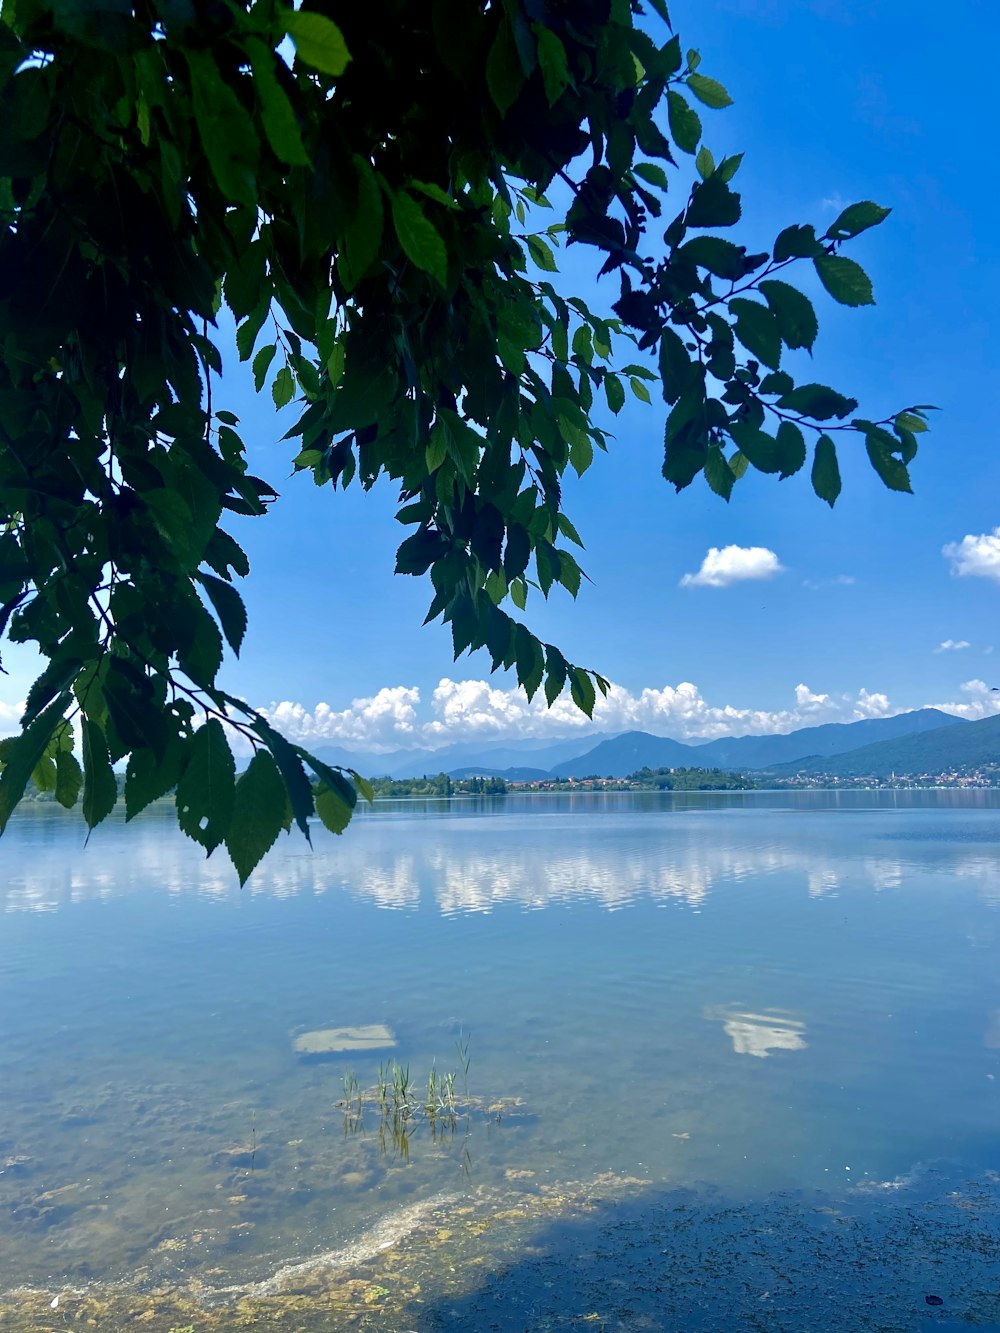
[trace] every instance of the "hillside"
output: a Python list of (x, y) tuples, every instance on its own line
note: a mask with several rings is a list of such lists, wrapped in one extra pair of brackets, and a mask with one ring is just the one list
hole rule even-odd
[(626, 732), (552, 768), (552, 776), (569, 777), (599, 776), (622, 777), (642, 767), (713, 767), (746, 770), (766, 768), (800, 759), (835, 755), (916, 732), (971, 725), (937, 709), (924, 709), (889, 717), (801, 729), (790, 733), (720, 739), (706, 743), (688, 744), (640, 731)]
[(697, 747), (698, 762), (707, 765), (730, 768), (769, 768), (776, 764), (789, 763), (807, 756), (821, 757), (841, 754), (851, 750), (912, 734), (968, 723), (938, 709), (927, 708), (887, 717), (869, 719), (847, 724), (832, 723), (798, 730), (787, 734), (722, 738)]
[(775, 775), (818, 774), (842, 777), (887, 777), (894, 773), (898, 775), (916, 775), (978, 770), (987, 765), (1000, 765), (1000, 714), (975, 722), (965, 722), (862, 747), (833, 757), (815, 756), (771, 769)]
[(669, 738), (659, 737), (640, 731), (632, 731), (603, 742), (580, 756), (556, 765), (551, 769), (551, 777), (583, 777), (595, 775), (605, 777), (624, 777), (640, 768), (683, 767), (705, 766), (697, 756), (697, 748)]

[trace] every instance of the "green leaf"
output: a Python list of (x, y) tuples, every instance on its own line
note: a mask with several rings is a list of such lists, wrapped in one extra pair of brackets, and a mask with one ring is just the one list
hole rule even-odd
[(699, 149), (696, 158), (695, 165), (699, 175), (704, 180), (714, 173), (715, 167), (714, 157), (711, 152), (706, 146), (702, 145)]
[(419, 204), (406, 192), (397, 192), (392, 197), (392, 209), (393, 221), (397, 236), (406, 255), (418, 268), (430, 274), (444, 288), (447, 284), (447, 254), (444, 242), (439, 232), (425, 216)]
[(706, 269), (717, 276), (734, 282), (743, 276), (746, 249), (724, 238), (711, 236), (697, 236), (681, 245), (676, 254), (675, 258), (686, 260)]
[(816, 420), (827, 420), (836, 417), (841, 419), (857, 409), (857, 401), (849, 398), (826, 386), (816, 383), (801, 385), (779, 398), (777, 404), (780, 408), (787, 409)]
[(798, 472), (805, 463), (807, 451), (802, 431), (793, 423), (782, 421), (779, 426), (776, 435), (777, 454), (780, 467), (780, 478), (784, 479)]
[(183, 832), (206, 849), (208, 855), (225, 839), (229, 831), (233, 811), (235, 776), (235, 764), (223, 727), (214, 717), (198, 728), (190, 744), (190, 757), (177, 785), (176, 802), (178, 822)]
[(321, 783), (315, 795), (315, 810), (321, 821), (328, 830), (337, 835), (342, 834), (352, 818), (353, 810), (338, 792)]
[(704, 104), (713, 109), (722, 109), (732, 104), (732, 99), (723, 85), (715, 80), (693, 72), (686, 80), (686, 84), (698, 99)]
[(850, 205), (844, 209), (825, 234), (828, 238), (839, 241), (851, 238), (870, 228), (880, 224), (890, 213), (891, 209), (880, 206), (869, 200)]
[(840, 304), (853, 307), (875, 304), (871, 281), (861, 266), (854, 261), (842, 256), (824, 254), (815, 258), (813, 262), (821, 282), (831, 296)]
[(589, 674), (582, 668), (570, 666), (568, 671), (570, 682), (572, 699), (577, 706), (588, 718), (592, 718), (596, 697), (595, 686)]
[(664, 192), (668, 192), (669, 180), (665, 171), (656, 163), (634, 163), (632, 169), (635, 175)]
[(664, 326), (661, 332), (659, 355), (659, 367), (665, 401), (671, 404), (676, 403), (686, 387), (691, 376), (692, 366), (691, 357), (680, 336), (668, 326)]
[(73, 808), (78, 800), (83, 783), (83, 774), (79, 764), (72, 754), (61, 749), (55, 755), (56, 773), (55, 800), (66, 809)]
[(773, 257), (776, 262), (783, 262), (791, 258), (820, 256), (824, 253), (821, 243), (816, 239), (814, 226), (808, 225), (800, 225), (796, 224), (784, 229), (777, 237), (773, 251)]
[(538, 62), (541, 72), (547, 100), (550, 107), (555, 105), (570, 84), (571, 80), (565, 47), (557, 35), (549, 28), (540, 23), (536, 23), (531, 26), (536, 37)]
[(712, 228), (733, 226), (739, 221), (741, 214), (740, 196), (729, 189), (728, 185), (717, 174), (695, 185), (684, 219), (687, 227)]
[(548, 706), (551, 707), (555, 700), (561, 693), (564, 687), (567, 675), (568, 665), (560, 652), (551, 645), (547, 645), (546, 658), (546, 676), (544, 692)]
[(811, 349), (818, 333), (818, 322), (812, 304), (805, 295), (787, 283), (774, 279), (762, 280), (758, 285), (777, 321), (782, 339), (790, 349), (801, 348)]
[(355, 171), (356, 191), (354, 206), (344, 235), (344, 247), (337, 261), (338, 272), (348, 288), (352, 290), (371, 267), (377, 257), (381, 244), (384, 222), (383, 200), (376, 175), (369, 161), (355, 153), (351, 159)]
[(486, 67), (486, 78), (491, 98), (503, 117), (517, 98), (524, 83), (525, 76), (508, 20), (501, 9), (501, 17), (498, 29), (487, 58)]
[(355, 770), (349, 769), (350, 775), (360, 794), (370, 805), (374, 805), (375, 795), (375, 790), (373, 784)]
[(746, 422), (732, 422), (729, 428), (729, 433), (737, 444), (740, 452), (756, 470), (768, 474), (779, 474), (782, 470), (782, 464), (776, 441), (773, 437)]
[(261, 107), (261, 116), (266, 136), (276, 156), (287, 165), (308, 167), (310, 163), (302, 141), (299, 125), (292, 105), (275, 72), (275, 61), (281, 59), (261, 41), (250, 39), (245, 43), (250, 56), (255, 88)]
[(283, 15), (286, 33), (293, 39), (297, 56), (304, 63), (321, 72), (336, 77), (343, 74), (351, 57), (342, 33), (338, 26), (323, 15), (312, 11), (287, 11)]
[(911, 493), (912, 489), (907, 468), (903, 462), (895, 456), (891, 449), (880, 437), (878, 433), (866, 433), (866, 449), (871, 464), (887, 488), (898, 492)]
[(240, 595), (231, 583), (201, 572), (199, 578), (206, 591), (219, 619), (224, 634), (234, 653), (238, 656), (247, 627), (247, 613)]
[(191, 76), (192, 106), (200, 140), (213, 175), (225, 198), (256, 208), (259, 147), (252, 121), (233, 90), (225, 81), (210, 53), (188, 48), (185, 53)]
[(648, 390), (642, 380), (632, 375), (629, 382), (631, 389), (635, 397), (648, 404), (651, 403), (651, 398)]
[(707, 450), (704, 468), (705, 477), (712, 490), (728, 502), (736, 478), (719, 446), (712, 446)]
[(811, 478), (813, 488), (817, 496), (826, 501), (832, 508), (841, 491), (842, 487), (839, 466), (834, 442), (828, 435), (823, 434), (819, 437), (815, 449)]
[(558, 272), (558, 267), (553, 251), (546, 241), (536, 235), (531, 235), (526, 238), (527, 247), (532, 258), (539, 268), (551, 272)]
[(742, 298), (734, 298), (729, 303), (729, 309), (737, 317), (734, 329), (736, 338), (756, 357), (767, 366), (776, 370), (780, 364), (781, 352), (781, 335), (778, 321), (772, 311), (759, 303)]
[(516, 578), (509, 584), (509, 591), (511, 598), (514, 603), (521, 611), (525, 611), (527, 596), (527, 585), (522, 578)]
[(148, 749), (133, 750), (127, 762), (125, 778), (125, 812), (126, 822), (133, 819), (154, 801), (166, 795), (178, 783), (187, 756), (183, 741), (176, 735), (172, 735), (162, 756), (158, 756)]
[(258, 714), (250, 728), (262, 739), (274, 758), (283, 779), (294, 819), (307, 841), (311, 841), (308, 821), (315, 809), (312, 788), (297, 752), (287, 740), (271, 727), (264, 717)]
[(626, 394), (620, 379), (616, 375), (609, 373), (604, 377), (604, 390), (608, 405), (611, 411), (616, 415), (622, 410), (626, 400)]
[(285, 365), (278, 372), (272, 384), (272, 397), (276, 408), (281, 409), (293, 400), (295, 393), (295, 380), (289, 367)]
[(912, 411), (905, 411), (900, 413), (895, 417), (894, 424), (897, 429), (908, 431), (917, 434), (928, 431), (928, 424), (923, 418)]
[(5, 744), (5, 763), (0, 779), (0, 834), (4, 831), (13, 812), (23, 795), (31, 774), (42, 757), (71, 700), (71, 696), (68, 691), (60, 694), (17, 736)]
[(256, 389), (258, 393), (262, 391), (266, 376), (276, 352), (276, 344), (270, 344), (261, 348), (254, 358), (252, 367)]
[(284, 826), (287, 795), (280, 773), (270, 753), (260, 749), (236, 782), (234, 792), (232, 814), (225, 840), (226, 848), (235, 867), (242, 887), (268, 850), (272, 847)]
[(110, 758), (106, 736), (102, 728), (92, 718), (84, 718), (82, 725), (82, 744), (84, 779), (83, 792), (83, 812), (88, 828), (93, 829), (111, 813), (117, 802), (117, 785)]
[(686, 100), (677, 92), (669, 90), (667, 96), (668, 121), (671, 134), (680, 149), (685, 152), (693, 155), (696, 151), (701, 137), (702, 129), (700, 118)]

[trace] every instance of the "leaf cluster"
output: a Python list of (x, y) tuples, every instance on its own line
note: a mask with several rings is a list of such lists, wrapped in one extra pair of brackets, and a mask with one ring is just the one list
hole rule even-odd
[[(37, 643), (48, 663), (29, 694), (20, 735), (0, 752), (0, 830), (31, 780), (98, 824), (114, 805), (114, 765), (124, 763), (127, 816), (174, 789), (181, 828), (209, 851), (224, 844), (244, 880), (283, 827), (343, 829), (364, 782), (305, 753), (217, 683), (226, 645), (238, 656), (248, 623), (239, 585), (250, 565), (228, 525), (265, 517), (277, 493), (250, 469), (238, 418), (214, 401), (222, 368), (218, 319), (224, 303), (236, 322), (235, 352), (276, 407), (295, 416), (285, 433), (294, 467), (333, 489), (387, 479), (399, 492), (397, 572), (429, 577), (429, 615), (450, 625), (455, 654), (481, 649), (551, 704), (565, 689), (588, 716), (608, 681), (539, 638), (520, 617), (530, 597), (581, 590), (580, 538), (562, 503), (566, 472), (584, 473), (608, 442), (603, 407), (617, 416), (630, 393), (648, 404), (656, 377), (641, 352), (657, 357), (667, 416), (664, 474), (679, 490), (700, 473), (725, 498), (748, 466), (783, 477), (803, 466), (813, 431), (813, 488), (832, 504), (841, 486), (832, 430), (860, 431), (874, 468), (890, 488), (904, 489), (926, 410), (917, 406), (880, 422), (853, 417), (855, 400), (819, 384), (794, 382), (782, 351), (812, 348), (818, 329), (812, 304), (783, 274), (793, 262), (810, 262), (831, 297), (849, 306), (871, 303), (868, 277), (840, 248), (887, 214), (871, 202), (851, 206), (819, 237), (811, 226), (789, 226), (763, 256), (715, 233), (738, 223), (737, 156), (716, 163), (703, 141), (699, 107), (724, 108), (731, 99), (672, 32), (663, 2), (584, 0), (571, 6), (439, 0), (350, 7), (312, 0), (298, 8), (268, 0), (8, 0), (0, 29), (0, 628), (12, 641)], [(599, 318), (558, 283), (558, 252), (567, 243), (588, 247), (621, 286), (614, 319)], [(663, 230), (671, 176), (687, 154), (699, 177)], [(254, 757), (238, 778), (229, 740), (238, 732)]]

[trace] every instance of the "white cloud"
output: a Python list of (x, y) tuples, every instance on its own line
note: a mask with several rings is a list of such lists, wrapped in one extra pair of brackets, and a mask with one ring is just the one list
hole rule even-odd
[(397, 686), (381, 689), (373, 696), (354, 699), (348, 709), (336, 711), (323, 701), (310, 712), (302, 704), (287, 701), (273, 704), (262, 710), (279, 730), (300, 742), (314, 742), (335, 740), (346, 745), (356, 744), (378, 749), (420, 744), (416, 708), (420, 701), (420, 691), (414, 687)]
[(961, 684), (960, 689), (964, 697), (960, 701), (941, 703), (934, 706), (963, 718), (974, 721), (1000, 713), (1000, 691), (991, 687), (979, 679), (972, 679)]
[(870, 692), (863, 688), (859, 692), (857, 699), (854, 703), (854, 720), (859, 720), (889, 716), (901, 710), (892, 706), (887, 695), (883, 693)]
[(783, 568), (774, 552), (765, 547), (744, 547), (730, 545), (723, 548), (711, 547), (707, 553), (697, 574), (687, 573), (680, 579), (680, 586), (724, 587), (737, 581), (768, 579), (781, 572)]
[(0, 737), (16, 733), (19, 729), (19, 724), (25, 705), (23, 701), (13, 704), (0, 701)]
[(951, 561), (953, 576), (978, 576), (990, 578), (1000, 582), (1000, 526), (989, 533), (975, 535), (967, 534), (960, 542), (947, 544), (942, 549), (942, 554)]
[(710, 703), (695, 684), (687, 682), (634, 692), (613, 684), (606, 699), (598, 695), (592, 722), (564, 694), (548, 709), (540, 692), (531, 703), (520, 688), (501, 688), (484, 680), (457, 681), (444, 677), (425, 706), (417, 689), (402, 687), (381, 690), (374, 697), (355, 700), (349, 708), (337, 711), (324, 702), (310, 710), (296, 702), (275, 703), (263, 710), (274, 724), (296, 741), (315, 744), (332, 743), (378, 752), (399, 748), (435, 748), (461, 741), (501, 741), (531, 738), (558, 738), (595, 729), (612, 732), (639, 730), (691, 740), (709, 740), (720, 736), (785, 732), (822, 722), (848, 722), (891, 714), (895, 710), (886, 695), (862, 689), (855, 696), (814, 691), (804, 683), (795, 688), (794, 706), (774, 711)]
[(819, 590), (826, 587), (837, 586), (852, 586), (856, 584), (856, 579), (853, 575), (841, 574), (827, 579), (818, 580), (808, 579), (803, 580), (803, 587), (812, 590)]
[(940, 653), (952, 651), (960, 651), (971, 647), (970, 642), (966, 640), (960, 640), (946, 639), (939, 644), (934, 650), (935, 653)]

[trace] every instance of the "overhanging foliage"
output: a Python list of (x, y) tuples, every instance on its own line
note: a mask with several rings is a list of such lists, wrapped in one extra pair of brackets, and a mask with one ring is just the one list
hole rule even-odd
[[(218, 399), (223, 359), (215, 322), (223, 300), (237, 321), (235, 352), (278, 407), (296, 402), (300, 417), (287, 435), (295, 467), (334, 489), (387, 476), (400, 490), (400, 522), (413, 529), (397, 551), (397, 572), (431, 577), (429, 616), (450, 623), (456, 655), (479, 648), (551, 703), (565, 688), (588, 715), (607, 681), (540, 640), (520, 618), (530, 593), (580, 589), (579, 536), (561, 504), (565, 471), (584, 472), (607, 443), (599, 403), (617, 415), (630, 392), (648, 403), (657, 380), (668, 408), (663, 474), (679, 491), (700, 475), (725, 499), (748, 467), (786, 478), (811, 461), (814, 490), (832, 505), (841, 488), (833, 431), (858, 431), (884, 484), (904, 491), (925, 414), (918, 406), (877, 422), (855, 417), (856, 401), (820, 383), (796, 383), (781, 361), (785, 350), (812, 349), (819, 328), (812, 303), (786, 279), (789, 267), (810, 262), (833, 300), (852, 307), (872, 303), (870, 280), (841, 247), (888, 213), (869, 201), (848, 207), (825, 233), (793, 224), (759, 255), (718, 233), (739, 223), (738, 156), (717, 162), (702, 141), (701, 107), (724, 108), (730, 97), (671, 32), (663, 0), (436, 0), (359, 5), (313, 0), (299, 10), (269, 0), (8, 0), (0, 30), (0, 595), (2, 628), (13, 641), (37, 643), (49, 662), (29, 694), (21, 735), (2, 744), (0, 831), (31, 779), (96, 825), (115, 805), (114, 765), (126, 759), (126, 816), (176, 787), (180, 827), (209, 851), (225, 843), (243, 881), (282, 829), (317, 816), (340, 833), (366, 783), (287, 742), (261, 715), (216, 685), (226, 643), (238, 655), (247, 621), (237, 582), (249, 573), (246, 556), (221, 521), (267, 513), (275, 492), (248, 470), (238, 420)], [(601, 272), (619, 275), (616, 319), (599, 318), (555, 279), (560, 245), (589, 246)], [(694, 159), (696, 184), (673, 204), (667, 190), (679, 156)], [(238, 778), (226, 729), (249, 740), (255, 758)], [(81, 725), (83, 765), (73, 755), (73, 719)]]

